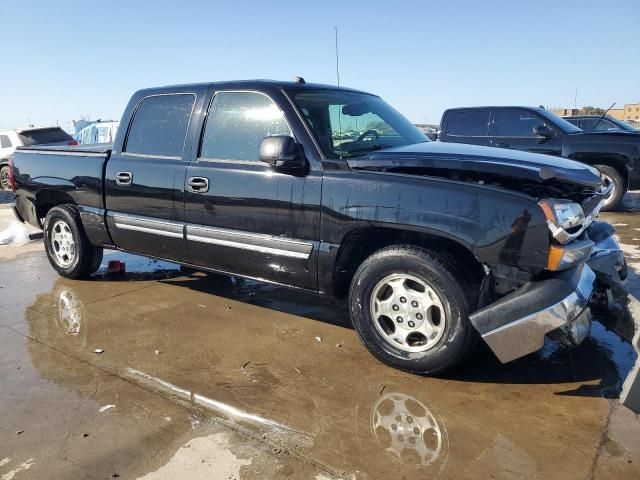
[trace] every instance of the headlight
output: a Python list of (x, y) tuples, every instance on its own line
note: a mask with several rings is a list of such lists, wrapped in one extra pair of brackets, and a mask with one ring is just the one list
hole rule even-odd
[(563, 200), (543, 200), (538, 203), (544, 213), (547, 220), (547, 224), (554, 238), (563, 245), (578, 237), (586, 227), (585, 216), (581, 205), (574, 202)]

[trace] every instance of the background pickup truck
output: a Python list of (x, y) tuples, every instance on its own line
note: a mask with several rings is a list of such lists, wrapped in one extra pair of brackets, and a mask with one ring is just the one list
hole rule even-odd
[(640, 188), (640, 136), (636, 132), (616, 131), (601, 131), (585, 132), (567, 121), (542, 108), (524, 107), (475, 107), (449, 109), (443, 114), (439, 139), (443, 142), (463, 143), (513, 149), (564, 157), (594, 166), (599, 170), (606, 184), (612, 184), (613, 188), (607, 198), (602, 211), (613, 210), (619, 207), (626, 190)]
[[(51, 264), (63, 277), (85, 277), (99, 269), (103, 248), (120, 249), (204, 269), (259, 279), (348, 299), (352, 321), (364, 344), (377, 358), (395, 367), (418, 373), (439, 373), (459, 362), (481, 336), (501, 361), (506, 362), (540, 349), (547, 336), (577, 345), (589, 333), (592, 308), (624, 313), (626, 297), (619, 284), (626, 275), (626, 265), (609, 224), (594, 221), (607, 195), (596, 169), (569, 160), (523, 152), (431, 142), (406, 119), (376, 96), (348, 89), (297, 82), (246, 81), (157, 88), (135, 92), (125, 111), (113, 147), (20, 148), (13, 157), (11, 178), (16, 194), (15, 211), (18, 218), (43, 227), (46, 252)], [(621, 313), (618, 331), (628, 337), (630, 320)]]

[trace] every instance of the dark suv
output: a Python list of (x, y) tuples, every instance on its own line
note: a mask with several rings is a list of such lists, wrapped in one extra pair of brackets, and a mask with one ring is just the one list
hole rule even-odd
[(520, 150), (569, 158), (594, 166), (599, 170), (606, 183), (614, 185), (602, 210), (612, 210), (618, 208), (626, 190), (640, 188), (640, 136), (633, 132), (611, 131), (585, 132), (571, 123), (542, 108), (508, 106), (458, 108), (445, 111), (441, 121), (440, 141), (481, 145)]
[(595, 115), (581, 115), (579, 116), (573, 116), (561, 117), (584, 131), (625, 131), (640, 134), (640, 131), (624, 121), (609, 116)]

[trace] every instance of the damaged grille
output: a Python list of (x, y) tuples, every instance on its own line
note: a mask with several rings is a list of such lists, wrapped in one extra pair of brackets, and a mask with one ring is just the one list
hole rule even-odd
[(590, 215), (596, 208), (604, 196), (600, 193), (596, 194), (591, 196), (587, 198), (582, 202), (582, 206), (585, 216)]

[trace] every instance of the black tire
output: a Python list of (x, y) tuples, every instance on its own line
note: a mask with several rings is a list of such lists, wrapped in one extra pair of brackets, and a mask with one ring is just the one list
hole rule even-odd
[[(90, 243), (83, 228), (77, 209), (71, 205), (59, 205), (48, 211), (44, 223), (44, 241), (46, 254), (52, 267), (63, 277), (77, 279), (87, 277), (99, 268), (102, 258), (102, 249), (94, 246)], [(66, 225), (72, 237), (74, 247), (69, 255), (69, 264), (62, 264), (55, 251), (59, 250), (54, 239), (54, 229), (58, 229), (61, 225)]]
[[(392, 367), (418, 374), (438, 374), (450, 369), (463, 359), (476, 343), (479, 336), (470, 323), (468, 317), (470, 310), (477, 302), (478, 285), (472, 281), (472, 275), (444, 256), (423, 248), (407, 245), (395, 245), (380, 250), (369, 257), (360, 265), (352, 280), (349, 297), (351, 319), (355, 328), (363, 343), (374, 356), (384, 363)], [(426, 283), (441, 298), (446, 320), (442, 337), (428, 350), (420, 352), (408, 352), (396, 347), (383, 337), (375, 326), (370, 303), (375, 286), (386, 277), (395, 273), (410, 275)]]
[(93, 261), (89, 272), (89, 275), (95, 273), (100, 267), (102, 263), (103, 257), (103, 249), (101, 248), (94, 247), (96, 251), (93, 257)]
[(626, 185), (623, 177), (615, 168), (607, 165), (593, 165), (599, 170), (602, 175), (607, 177), (613, 184), (613, 190), (611, 195), (602, 207), (602, 211), (613, 211), (618, 210), (621, 206), (623, 198), (626, 192)]
[(10, 169), (8, 165), (5, 165), (0, 168), (0, 191), (11, 191), (10, 182), (9, 180), (10, 176)]

